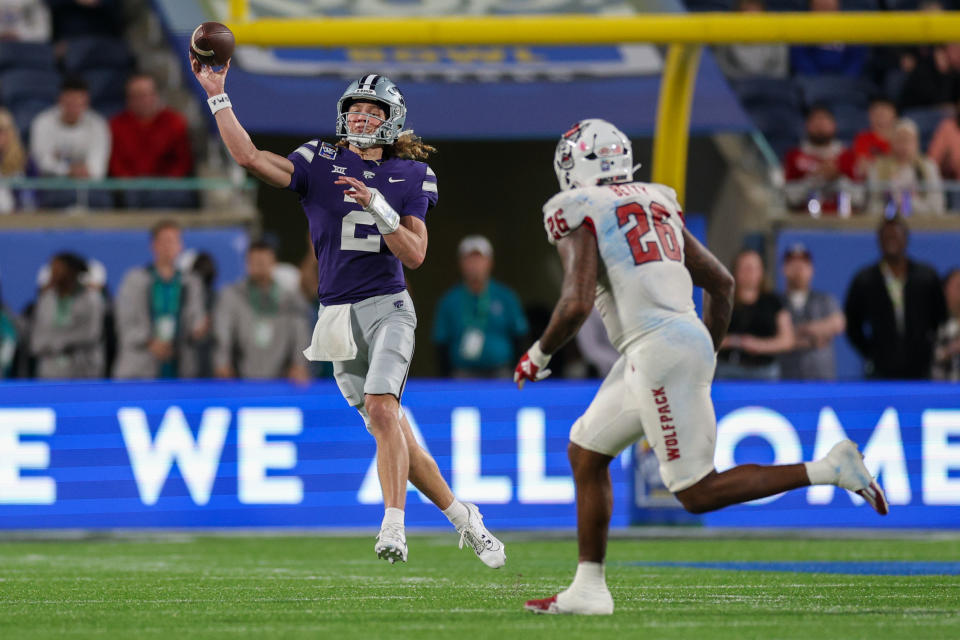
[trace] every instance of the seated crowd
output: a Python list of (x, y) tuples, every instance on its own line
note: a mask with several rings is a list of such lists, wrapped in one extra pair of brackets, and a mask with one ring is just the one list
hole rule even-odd
[[(941, 214), (960, 202), (943, 184), (960, 178), (960, 134), (958, 104), (960, 100), (960, 42), (932, 46), (869, 47), (858, 45), (735, 45), (715, 48), (716, 60), (775, 152), (783, 154), (787, 207), (793, 211), (819, 215), (847, 216), (860, 213)], [(832, 12), (842, 10), (841, 0), (809, 0), (810, 12)], [(738, 9), (743, 12), (766, 11), (764, 0), (739, 0)], [(927, 0), (920, 5), (919, 11), (936, 12), (944, 9), (938, 0)], [(798, 114), (804, 113), (804, 136), (797, 145)]]
[[(57, 104), (39, 113), (30, 125), (29, 147), (25, 150), (10, 112), (0, 106), (0, 174), (7, 176), (61, 177), (83, 179), (158, 177), (187, 177), (193, 173), (193, 160), (187, 123), (183, 116), (161, 103), (154, 78), (148, 75), (134, 74), (128, 78), (126, 89), (127, 106), (108, 121), (91, 108), (88, 89), (80, 77), (68, 77), (63, 82)], [(194, 194), (178, 192), (148, 192), (129, 190), (115, 196), (107, 192), (93, 191), (86, 194), (86, 205), (92, 208), (109, 208), (114, 206), (175, 208), (196, 206)], [(0, 214), (26, 209), (67, 207), (78, 203), (78, 192), (73, 190), (32, 190), (2, 188), (0, 192)]]
[[(107, 178), (178, 178), (192, 175), (194, 169), (187, 121), (182, 115), (162, 103), (155, 78), (143, 73), (131, 72), (133, 57), (122, 37), (124, 4), (116, 0), (0, 0), (0, 39), (2, 66), (0, 77), (0, 177), (51, 177), (93, 180)], [(0, 214), (83, 205), (92, 208), (130, 207), (147, 208), (195, 208), (197, 197), (193, 192), (149, 191), (114, 192), (82, 189), (14, 189), (0, 184)]]
[(788, 206), (793, 210), (805, 211), (815, 216), (826, 214), (845, 216), (861, 211), (890, 214), (899, 212), (905, 215), (924, 214), (943, 214), (946, 210), (946, 200), (939, 168), (934, 157), (921, 155), (919, 144), (919, 132), (916, 124), (908, 118), (896, 119), (895, 107), (885, 97), (872, 101), (869, 112), (871, 128), (858, 134), (849, 148), (836, 138), (836, 122), (829, 108), (822, 105), (815, 105), (809, 109), (806, 120), (806, 136), (799, 147), (789, 151), (784, 158), (785, 193)]

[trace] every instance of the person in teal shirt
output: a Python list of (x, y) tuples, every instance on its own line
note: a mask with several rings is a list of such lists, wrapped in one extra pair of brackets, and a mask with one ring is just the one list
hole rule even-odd
[(182, 232), (179, 224), (172, 220), (161, 220), (150, 231), (153, 262), (143, 267), (136, 267), (128, 271), (121, 284), (114, 302), (118, 352), (113, 368), (113, 377), (119, 379), (191, 378), (197, 377), (201, 368), (197, 346), (208, 335), (210, 324), (204, 303), (204, 285), (196, 274), (178, 269), (178, 260), (183, 250)]
[(528, 323), (518, 298), (510, 288), (489, 278), (493, 265), (493, 248), (484, 236), (467, 236), (460, 243), (458, 252), (463, 282), (450, 290), (439, 301), (435, 315), (432, 337), (437, 349), (441, 373), (446, 376), (463, 377), (510, 377), (518, 349), (529, 330)]

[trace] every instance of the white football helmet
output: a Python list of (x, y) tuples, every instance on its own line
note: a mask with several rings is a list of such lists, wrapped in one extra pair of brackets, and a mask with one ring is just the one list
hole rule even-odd
[(601, 119), (586, 119), (577, 123), (563, 135), (556, 148), (554, 166), (561, 189), (566, 190), (606, 183), (631, 181), (634, 173), (639, 166), (633, 166), (631, 142), (626, 135), (609, 122)]

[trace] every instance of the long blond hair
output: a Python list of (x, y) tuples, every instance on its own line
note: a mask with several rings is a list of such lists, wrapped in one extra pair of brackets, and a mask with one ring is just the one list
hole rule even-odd
[(9, 133), (9, 140), (5, 149), (0, 149), (0, 175), (11, 175), (23, 173), (26, 166), (26, 155), (14, 120), (10, 112), (5, 108), (0, 107), (0, 129), (7, 129)]
[[(431, 154), (437, 152), (436, 147), (427, 144), (423, 142), (422, 138), (414, 134), (413, 130), (406, 130), (401, 132), (393, 144), (384, 147), (384, 157), (391, 156), (420, 161), (424, 161), (428, 159)], [(349, 147), (349, 142), (345, 139), (340, 139), (336, 144), (341, 147)]]
[(392, 153), (398, 157), (421, 161), (428, 159), (431, 154), (437, 152), (436, 148), (423, 142), (422, 138), (414, 134), (413, 130), (407, 130), (400, 133), (397, 139), (393, 145)]

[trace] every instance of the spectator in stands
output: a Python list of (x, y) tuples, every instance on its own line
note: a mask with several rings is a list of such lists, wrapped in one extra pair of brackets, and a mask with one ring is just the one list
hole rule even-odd
[[(178, 269), (183, 272), (190, 272), (198, 278), (203, 286), (203, 300), (204, 312), (212, 324), (216, 300), (215, 282), (217, 277), (217, 265), (215, 260), (209, 252), (203, 251), (198, 252), (190, 250), (184, 252), (178, 261)], [(197, 359), (196, 377), (203, 378), (210, 378), (214, 377), (213, 359), (215, 344), (215, 338), (212, 330), (203, 337), (193, 342)]]
[[(716, 47), (714, 51), (718, 65), (726, 76), (731, 79), (758, 77), (786, 78), (789, 73), (789, 58), (786, 44), (765, 44), (763, 45), (732, 45)], [(765, 0), (738, 0), (737, 7), (739, 11), (745, 13), (759, 13), (765, 11)]]
[[(278, 262), (274, 265), (273, 274), (273, 279), (284, 289), (297, 294), (296, 298), (298, 302), (302, 302), (300, 294), (301, 267), (288, 262)], [(263, 240), (272, 246), (276, 246), (276, 242), (271, 238), (272, 234), (264, 236)]]
[(796, 340), (794, 349), (780, 356), (781, 378), (789, 380), (833, 380), (836, 376), (834, 349), (834, 339), (845, 331), (845, 319), (838, 303), (832, 295), (813, 290), (811, 286), (814, 273), (812, 257), (806, 246), (798, 243), (788, 248), (783, 257), (782, 267), (786, 288), (783, 298), (784, 305), (791, 315)]
[(882, 222), (878, 230), (878, 242), (882, 257), (878, 263), (865, 267), (856, 274), (847, 292), (845, 307), (847, 337), (863, 358), (865, 374), (870, 378), (887, 379), (927, 379), (931, 373), (934, 339), (938, 328), (946, 318), (945, 303), (939, 277), (932, 267), (908, 258), (907, 249), (909, 230), (902, 217), (896, 216)]
[(599, 312), (595, 307), (578, 332), (576, 338), (576, 344), (582, 356), (589, 365), (593, 367), (596, 376), (605, 378), (621, 355), (611, 343)]
[(71, 38), (89, 36), (121, 37), (123, 26), (123, 13), (122, 0), (44, 0), (51, 7), (54, 40), (58, 42)]
[(901, 62), (901, 66), (907, 73), (898, 102), (901, 111), (912, 108), (940, 106), (945, 106), (955, 103), (960, 97), (960, 43), (953, 43), (927, 49), (922, 48), (911, 54), (905, 55)]
[(118, 338), (118, 354), (113, 375), (119, 379), (196, 377), (198, 369), (196, 343), (204, 338), (209, 330), (209, 320), (204, 311), (202, 282), (193, 274), (180, 272), (176, 269), (177, 259), (183, 248), (181, 229), (174, 221), (161, 221), (151, 229), (151, 249), (154, 259), (151, 265), (130, 270), (123, 279), (115, 301), (115, 314)]
[[(842, 44), (795, 46), (790, 48), (790, 62), (794, 75), (841, 75), (853, 77), (860, 77), (867, 61), (868, 51), (867, 47)], [(840, 10), (840, 0), (810, 0), (809, 7), (811, 12), (835, 12)]]
[[(186, 119), (180, 114), (162, 104), (153, 77), (145, 74), (138, 74), (129, 78), (126, 87), (126, 109), (111, 119), (112, 149), (109, 165), (110, 175), (114, 177), (186, 177), (192, 173), (193, 163)], [(149, 192), (145, 194), (129, 193), (127, 206), (157, 206), (161, 207), (194, 206), (194, 200), (192, 192)]]
[(460, 268), (464, 282), (448, 291), (437, 304), (433, 329), (433, 340), (436, 346), (442, 374), (460, 377), (511, 377), (515, 353), (522, 352), (518, 347), (518, 342), (524, 339), (529, 329), (526, 317), (515, 292), (490, 278), (493, 265), (493, 247), (484, 236), (473, 235), (463, 238), (458, 248)]
[(948, 317), (938, 330), (935, 344), (934, 357), (933, 378), (937, 380), (947, 380), (960, 383), (960, 268), (954, 268), (946, 276), (944, 280), (944, 294)]
[(862, 191), (853, 181), (853, 154), (836, 138), (836, 122), (832, 113), (826, 106), (815, 105), (809, 109), (806, 118), (806, 138), (800, 146), (789, 151), (785, 156), (784, 165), (786, 182), (785, 193), (788, 206), (792, 209), (806, 211), (815, 216), (825, 213), (840, 213), (845, 216), (862, 203)]
[(42, 0), (0, 0), (0, 40), (8, 40), (45, 43), (51, 40), (51, 20), (49, 10)]
[(859, 132), (853, 142), (852, 151), (854, 158), (854, 174), (859, 179), (866, 178), (871, 164), (879, 156), (889, 153), (894, 127), (897, 121), (897, 112), (895, 104), (885, 97), (875, 97), (870, 103), (868, 110), (869, 129)]
[[(62, 84), (58, 104), (38, 114), (31, 123), (30, 140), (31, 155), (41, 175), (67, 177), (83, 179), (100, 179), (106, 176), (110, 145), (110, 132), (106, 122), (101, 116), (89, 108), (89, 93), (83, 79), (67, 77)], [(76, 202), (76, 194), (55, 191), (38, 193), (38, 199), (41, 206), (67, 206)]]
[(30, 343), (30, 332), (37, 303), (40, 297), (49, 286), (50, 280), (50, 265), (48, 261), (41, 265), (34, 278), (35, 288), (35, 296), (22, 307), (19, 317), (19, 340), (17, 348), (17, 356), (15, 361), (13, 377), (29, 379), (36, 377), (36, 359), (31, 352)]
[(936, 163), (929, 158), (922, 156), (919, 149), (919, 135), (916, 125), (910, 119), (901, 119), (896, 123), (891, 143), (891, 153), (877, 159), (871, 166), (868, 173), (868, 187), (870, 195), (870, 210), (877, 211), (889, 209), (891, 213), (899, 212), (906, 216), (914, 214), (941, 214), (946, 210), (942, 183)]
[(71, 253), (60, 253), (51, 258), (49, 284), (39, 296), (32, 317), (30, 332), (30, 351), (36, 359), (36, 377), (42, 379), (66, 379), (99, 378), (104, 376), (104, 299), (98, 292), (83, 285), (80, 279), (88, 267), (85, 260)]
[(0, 379), (12, 377), (19, 338), (18, 323), (16, 316), (3, 304), (2, 294), (0, 294)]
[[(15, 177), (24, 175), (27, 164), (27, 158), (14, 120), (10, 112), (4, 108), (0, 108), (0, 176), (7, 177)], [(13, 212), (17, 205), (16, 191), (6, 187), (0, 187), (0, 214), (5, 214)]]
[(218, 378), (275, 379), (285, 377), (293, 381), (304, 382), (309, 380), (307, 361), (302, 352), (310, 341), (310, 328), (296, 293), (280, 286), (272, 275), (277, 260), (271, 244), (261, 241), (251, 244), (246, 257), (247, 277), (221, 291), (214, 316), (214, 330), (216, 338), (215, 371)]
[(104, 375), (112, 371), (117, 352), (117, 339), (116, 326), (112, 304), (112, 297), (107, 285), (108, 279), (105, 265), (98, 259), (92, 258), (87, 260), (85, 273), (81, 276), (81, 283), (102, 298), (104, 311), (103, 326), (104, 348), (104, 364), (103, 369)]
[(790, 314), (784, 307), (779, 297), (766, 289), (763, 262), (759, 252), (746, 248), (738, 254), (734, 261), (733, 272), (735, 283), (734, 307), (728, 333), (721, 345), (716, 372), (717, 379), (766, 380), (772, 381), (780, 378), (780, 366), (776, 356), (794, 349), (794, 332)]
[(960, 102), (957, 102), (955, 113), (944, 118), (940, 123), (935, 131), (930, 143), (927, 155), (938, 167), (943, 178), (954, 180), (960, 179)]
[[(927, 44), (922, 45), (888, 46), (872, 46), (866, 77), (874, 86), (882, 88), (885, 95), (893, 100), (901, 108), (900, 98), (904, 84), (909, 74), (916, 66), (919, 59), (931, 56), (934, 46)], [(890, 10), (913, 10), (915, 6), (910, 6), (915, 0), (904, 5), (904, 0), (884, 0), (879, 8)], [(943, 7), (939, 0), (922, 0), (916, 10), (931, 13), (943, 11)]]

